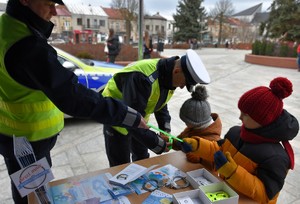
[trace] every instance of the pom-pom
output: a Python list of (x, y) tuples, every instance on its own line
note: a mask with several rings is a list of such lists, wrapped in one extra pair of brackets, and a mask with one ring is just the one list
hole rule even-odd
[(286, 78), (282, 77), (278, 77), (274, 79), (270, 82), (270, 87), (274, 95), (275, 95), (281, 99), (283, 99), (291, 95), (293, 91), (293, 86), (291, 82), (291, 81)]
[(197, 87), (196, 85), (195, 91), (191, 94), (193, 99), (195, 100), (204, 101), (208, 98), (208, 96), (207, 92), (206, 87), (202, 85), (198, 85)]

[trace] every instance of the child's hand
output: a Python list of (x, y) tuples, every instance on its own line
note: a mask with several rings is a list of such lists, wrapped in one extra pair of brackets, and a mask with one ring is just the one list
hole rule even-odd
[(199, 163), (201, 161), (200, 152), (200, 137), (194, 136), (190, 138), (185, 138), (183, 139), (184, 143), (189, 144), (191, 148), (191, 152), (189, 152), (185, 155), (187, 156), (187, 160), (194, 163)]
[(225, 153), (225, 156), (222, 151), (217, 151), (214, 155), (214, 160), (217, 171), (226, 178), (227, 178), (231, 177), (234, 172), (236, 171), (237, 167), (237, 165), (231, 156), (232, 155), (228, 152)]
[(184, 138), (183, 141), (191, 146), (191, 150), (192, 152), (197, 151), (197, 150), (199, 147), (199, 143), (197, 139), (191, 138)]
[[(179, 141), (174, 139), (172, 145), (172, 149), (177, 150), (182, 150), (182, 142)], [(184, 138), (188, 138), (186, 137), (188, 136), (180, 135), (176, 137), (182, 140)], [(186, 152), (186, 151), (183, 150), (183, 152), (187, 153)]]

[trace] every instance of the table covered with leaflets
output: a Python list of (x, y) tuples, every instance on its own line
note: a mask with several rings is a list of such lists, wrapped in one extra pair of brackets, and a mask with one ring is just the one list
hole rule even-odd
[[(129, 203), (135, 204), (162, 203), (167, 203), (204, 204), (208, 203), (229, 204), (251, 204), (258, 203), (243, 195), (240, 195), (217, 176), (217, 173), (199, 163), (194, 163), (188, 162), (184, 153), (180, 151), (164, 154), (135, 162), (114, 167), (100, 170), (81, 175), (58, 180), (51, 181), (48, 186), (49, 196), (52, 199), (50, 203), (61, 204), (75, 203), (86, 204), (102, 203), (106, 204)], [(29, 204), (37, 204), (39, 203), (34, 193), (28, 195)]]

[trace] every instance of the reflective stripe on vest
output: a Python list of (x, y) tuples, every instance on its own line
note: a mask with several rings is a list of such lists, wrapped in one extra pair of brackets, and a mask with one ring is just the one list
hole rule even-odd
[[(114, 77), (110, 79), (102, 94), (106, 97), (112, 97), (118, 99), (122, 99), (123, 97), (122, 93), (118, 88), (116, 85), (114, 78), (117, 74), (121, 73), (134, 72), (140, 72), (147, 76), (149, 81), (152, 83), (152, 87), (150, 96), (148, 99), (147, 105), (145, 111), (145, 120), (148, 121), (150, 117), (150, 114), (154, 113), (156, 105), (159, 99), (160, 95), (160, 89), (158, 80), (156, 75), (155, 74), (156, 70), (156, 66), (159, 60), (160, 59), (149, 59), (147, 60), (143, 60), (134, 62), (130, 64), (114, 75)], [(119, 132), (124, 135), (128, 135), (128, 131), (124, 128), (113, 126), (113, 128)], [(167, 99), (166, 100), (158, 110), (162, 108), (169, 101), (175, 91), (171, 90), (168, 93)]]
[(43, 92), (31, 89), (20, 84), (13, 79), (7, 72), (4, 62), (5, 54), (12, 45), (23, 38), (31, 35), (30, 31), (25, 24), (11, 17), (5, 13), (0, 18), (0, 76), (0, 133), (10, 136), (14, 135), (17, 136), (25, 136), (30, 141), (35, 141), (48, 138), (60, 132), (64, 125), (63, 113), (51, 102)]

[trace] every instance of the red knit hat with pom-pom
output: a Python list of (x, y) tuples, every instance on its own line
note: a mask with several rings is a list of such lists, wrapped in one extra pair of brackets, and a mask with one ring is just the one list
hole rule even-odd
[(241, 96), (238, 103), (238, 107), (243, 113), (247, 114), (258, 123), (263, 126), (265, 126), (273, 122), (279, 117), (283, 110), (283, 104), (282, 99), (286, 98), (286, 97), (290, 96), (293, 90), (293, 86), (291, 82), (287, 78), (281, 77), (277, 77), (270, 82), (269, 88), (264, 86), (257, 87), (248, 91)]

